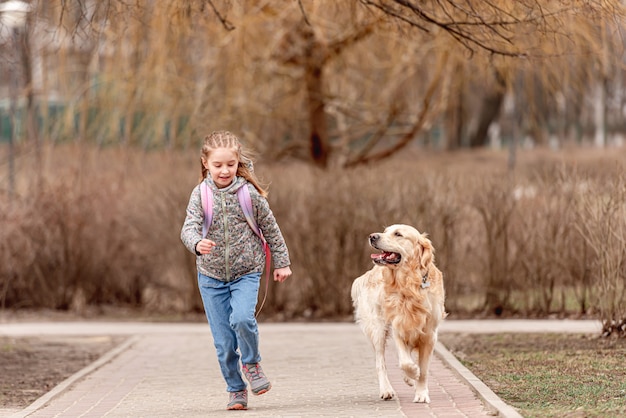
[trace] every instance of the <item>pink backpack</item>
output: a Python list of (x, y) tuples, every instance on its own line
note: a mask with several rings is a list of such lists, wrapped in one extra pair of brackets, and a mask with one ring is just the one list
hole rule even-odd
[[(257, 312), (257, 316), (264, 304), (267, 296), (269, 284), (269, 278), (271, 266), (271, 252), (269, 246), (262, 233), (258, 225), (254, 216), (251, 198), (248, 186), (245, 184), (237, 190), (238, 199), (246, 219), (249, 225), (262, 242), (266, 257), (266, 263), (265, 267), (266, 277), (266, 288), (264, 297), (262, 303)], [(200, 183), (201, 203), (203, 208), (204, 216), (202, 238), (206, 237), (209, 228), (212, 222), (213, 216), (213, 193), (204, 180)]]

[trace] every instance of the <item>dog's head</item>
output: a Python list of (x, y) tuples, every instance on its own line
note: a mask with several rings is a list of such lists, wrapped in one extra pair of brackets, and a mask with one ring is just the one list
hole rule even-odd
[(431, 243), (426, 234), (421, 233), (412, 226), (398, 224), (387, 227), (382, 233), (374, 233), (369, 236), (369, 241), (371, 246), (381, 252), (370, 255), (374, 264), (395, 268), (401, 266), (409, 267), (412, 269), (424, 269), (434, 260), (434, 250)]

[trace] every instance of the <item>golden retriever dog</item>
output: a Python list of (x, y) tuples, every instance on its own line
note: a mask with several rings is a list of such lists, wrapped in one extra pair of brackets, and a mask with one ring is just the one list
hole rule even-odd
[(415, 396), (412, 402), (430, 402), (427, 382), (429, 365), (437, 339), (438, 324), (446, 317), (444, 305), (445, 296), (442, 272), (434, 265), (434, 250), (431, 242), (426, 235), (407, 225), (393, 225), (388, 227), (381, 233), (374, 233), (369, 236), (369, 244), (379, 252), (371, 255), (375, 267), (353, 281), (351, 294), (355, 312), (355, 318), (375, 349), (376, 368), (378, 376), (380, 397), (385, 400), (392, 399), (395, 395), (387, 375), (384, 353), (387, 339), (391, 333), (398, 352), (399, 365), (403, 372), (406, 383), (415, 387)]

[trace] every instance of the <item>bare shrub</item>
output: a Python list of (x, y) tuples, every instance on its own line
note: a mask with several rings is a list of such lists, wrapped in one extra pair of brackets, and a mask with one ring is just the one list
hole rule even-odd
[[(292, 166), (276, 175), (270, 195), (270, 200), (290, 248), (295, 279), (293, 283), (298, 289), (298, 312), (308, 316), (351, 315), (352, 309), (349, 291), (353, 280), (372, 267), (369, 255), (372, 251), (368, 244), (368, 234), (383, 230), (386, 226), (397, 223), (408, 223), (429, 234), (443, 262), (460, 267), (460, 258), (451, 258), (458, 250), (460, 240), (456, 239), (460, 203), (457, 198), (454, 181), (417, 165), (414, 160), (409, 159), (349, 170), (319, 170), (308, 167)], [(447, 278), (450, 288), (455, 289), (454, 273)]]
[(584, 315), (595, 310), (588, 297), (592, 294), (591, 267), (593, 263), (593, 253), (587, 240), (582, 236), (578, 227), (578, 203), (580, 193), (585, 193), (588, 187), (588, 176), (582, 176), (574, 169), (560, 170), (555, 176), (556, 180), (546, 180), (546, 183), (554, 182), (548, 193), (554, 203), (549, 217), (555, 226), (550, 227), (557, 230), (554, 242), (548, 244), (552, 246), (552, 250), (547, 253), (551, 256), (545, 261), (554, 263), (558, 269), (558, 278), (561, 284), (557, 289), (561, 292), (560, 303), (556, 310), (562, 314), (568, 313), (567, 306), (568, 292), (573, 292), (579, 314)]
[(151, 272), (150, 278), (145, 284), (142, 296), (146, 307), (152, 311), (191, 311), (198, 312), (203, 310), (201, 299), (197, 290), (197, 280), (195, 258), (180, 242), (180, 229), (184, 220), (187, 203), (192, 190), (199, 180), (199, 155), (183, 156), (177, 153), (168, 153), (158, 152), (153, 154), (131, 154), (126, 170), (131, 177), (124, 195), (124, 210), (128, 225), (132, 230), (136, 240), (141, 243), (141, 251), (148, 259)]
[[(482, 153), (443, 155), (409, 153), (392, 160), (349, 170), (320, 170), (304, 164), (257, 165), (258, 175), (270, 183), (269, 201), (290, 249), (294, 277), (283, 284), (270, 283), (261, 318), (276, 319), (311, 318), (347, 318), (351, 316), (350, 286), (353, 280), (371, 267), (368, 235), (394, 223), (406, 223), (428, 233), (435, 246), (437, 262), (446, 280), (447, 308), (454, 315), (503, 313), (534, 316), (600, 313), (618, 324), (624, 313), (624, 254), (617, 250), (623, 248), (624, 214), (623, 170), (594, 158), (560, 161), (541, 154), (520, 154), (520, 164), (515, 175), (503, 175), (507, 155)], [(188, 198), (200, 175), (197, 153), (168, 151), (140, 152), (127, 149), (97, 149), (75, 145), (46, 149), (42, 183), (30, 182), (25, 172), (18, 173), (20, 189), (16, 200), (0, 199), (0, 305), (5, 308), (46, 307), (77, 310), (105, 304), (135, 306), (153, 312), (201, 312), (194, 256), (181, 245), (179, 237)], [(30, 167), (27, 160), (18, 167)]]
[(122, 303), (141, 306), (141, 291), (150, 272), (146, 267), (146, 257), (139, 252), (133, 254), (128, 251), (132, 244), (129, 240), (129, 231), (121, 216), (115, 185), (94, 176), (88, 181), (70, 181), (66, 178), (51, 179), (19, 200), (19, 211), (13, 211), (10, 219), (6, 219), (12, 226), (6, 235), (8, 259), (0, 275), (13, 280), (8, 291), (4, 293), (3, 304), (19, 307), (42, 307), (58, 309), (79, 309), (85, 304), (94, 305), (110, 303)]
[(601, 183), (595, 183), (593, 188), (580, 195), (577, 226), (583, 238), (589, 243), (594, 255), (594, 262), (591, 273), (595, 290), (595, 305), (599, 308), (603, 326), (603, 332), (606, 336), (614, 334), (622, 337), (626, 336), (626, 184), (623, 173), (612, 177)]
[(510, 308), (509, 301), (515, 280), (513, 274), (519, 266), (519, 260), (512, 236), (512, 230), (516, 206), (516, 202), (512, 194), (513, 184), (507, 177), (503, 181), (501, 177), (491, 177), (481, 179), (471, 204), (479, 215), (481, 223), (484, 229), (484, 248), (476, 254), (483, 259), (484, 283), (485, 291), (484, 310), (500, 315), (505, 309)]
[[(163, 162), (139, 153), (115, 150), (104, 151), (78, 145), (52, 148), (48, 152), (48, 168), (42, 168), (45, 181), (37, 187), (27, 187), (2, 213), (2, 235), (0, 275), (2, 306), (15, 308), (28, 307), (80, 310), (85, 307), (111, 304), (144, 307), (148, 301), (149, 289), (166, 287), (167, 265), (179, 270), (185, 268), (184, 258), (169, 256), (178, 251), (177, 239), (189, 188), (183, 192), (175, 176), (168, 172), (169, 178), (159, 176), (167, 166), (174, 172), (181, 164), (150, 164)], [(180, 299), (178, 294), (183, 286), (177, 281), (169, 286), (174, 299)], [(180, 191), (177, 198), (167, 194), (173, 187)], [(188, 303), (178, 303), (177, 308), (183, 310), (189, 309)], [(191, 276), (178, 274), (176, 280)], [(172, 232), (174, 224), (177, 228), (176, 235)]]
[(380, 224), (376, 217), (376, 197), (373, 193), (379, 186), (394, 187), (377, 183), (377, 177), (363, 169), (350, 172), (317, 170), (308, 168), (304, 177), (296, 172), (280, 175), (280, 182), (274, 182), (270, 194), (271, 202), (290, 249), (295, 280), (289, 283), (298, 287), (298, 303), (295, 312), (307, 316), (324, 317), (330, 314), (349, 315), (352, 310), (349, 294), (352, 281), (369, 267), (367, 238), (369, 234), (380, 229)]
[(524, 301), (520, 307), (526, 315), (547, 315), (558, 309), (565, 310), (565, 297), (563, 291), (564, 287), (581, 283), (568, 277), (576, 272), (576, 268), (581, 260), (580, 256), (567, 251), (568, 246), (572, 245), (574, 249), (579, 250), (580, 237), (575, 227), (574, 204), (574, 189), (570, 183), (576, 181), (569, 173), (559, 167), (551, 167), (544, 168), (550, 172), (545, 175), (539, 174), (530, 179), (533, 183), (526, 185), (519, 185), (513, 190), (517, 201), (519, 222), (516, 223), (521, 244), (520, 264), (522, 273), (519, 278), (521, 280), (519, 293), (523, 295)]

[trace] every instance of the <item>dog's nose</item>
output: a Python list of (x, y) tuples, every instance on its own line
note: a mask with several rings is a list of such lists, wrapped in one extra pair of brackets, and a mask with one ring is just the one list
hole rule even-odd
[(379, 240), (380, 236), (380, 234), (376, 233), (369, 235), (369, 239), (370, 243), (374, 243)]

